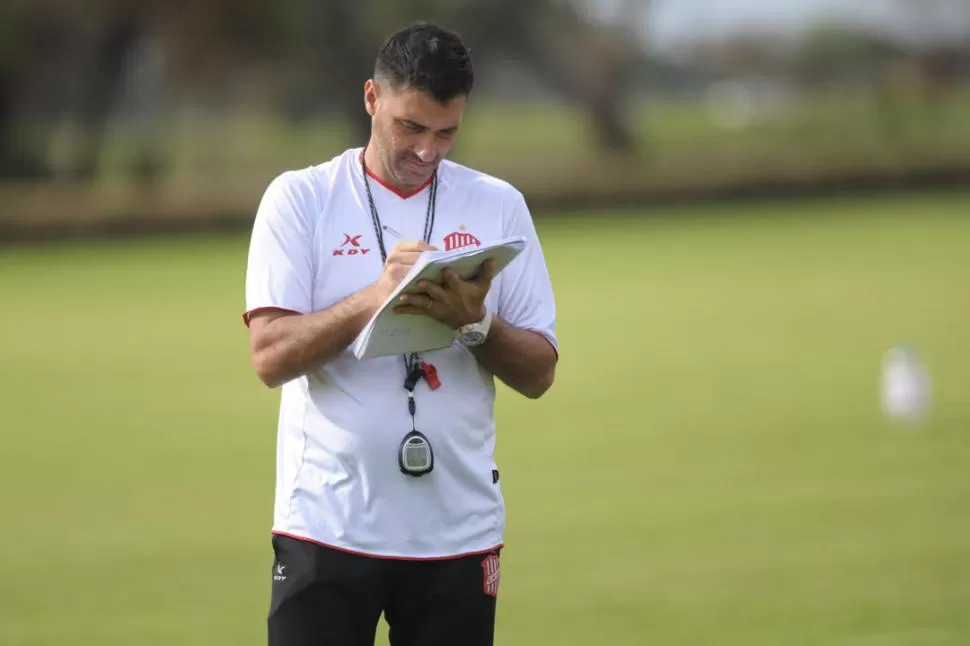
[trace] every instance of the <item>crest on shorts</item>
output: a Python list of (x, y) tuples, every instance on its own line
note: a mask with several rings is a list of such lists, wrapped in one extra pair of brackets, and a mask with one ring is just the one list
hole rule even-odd
[(500, 577), (500, 562), (499, 557), (495, 554), (490, 554), (482, 560), (483, 580), (483, 589), (485, 594), (489, 596), (496, 597), (498, 592)]

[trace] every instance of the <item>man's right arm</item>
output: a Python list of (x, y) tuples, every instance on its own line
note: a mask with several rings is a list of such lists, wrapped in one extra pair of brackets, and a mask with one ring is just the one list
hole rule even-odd
[(246, 312), (242, 319), (249, 328), (249, 345), (251, 361), (260, 380), (269, 387), (275, 387), (322, 367), (346, 350), (380, 306), (393, 291), (423, 252), (435, 248), (423, 242), (401, 242), (392, 249), (377, 280), (323, 311), (313, 311), (315, 272), (313, 220), (320, 200), (310, 182), (299, 172), (288, 172), (271, 181), (260, 202), (253, 227), (246, 274)]
[(380, 279), (324, 310), (305, 314), (288, 311), (284, 307), (265, 306), (253, 311), (248, 319), (251, 361), (261, 381), (271, 388), (320, 368), (333, 360), (349, 346), (411, 268), (423, 252), (436, 248), (423, 242), (401, 242), (391, 250)]
[(353, 294), (325, 310), (307, 314), (299, 314), (269, 307), (253, 313), (250, 320), (250, 353), (254, 369), (260, 379), (267, 387), (274, 388), (285, 382), (304, 375), (332, 361), (350, 345), (380, 306), (383, 301), (376, 283)]

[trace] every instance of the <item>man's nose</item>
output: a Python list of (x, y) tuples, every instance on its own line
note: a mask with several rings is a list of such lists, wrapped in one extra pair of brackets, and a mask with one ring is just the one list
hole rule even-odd
[(415, 145), (414, 151), (422, 163), (432, 163), (441, 156), (442, 149), (441, 142), (434, 132), (425, 132), (416, 146)]
[(422, 163), (431, 163), (436, 159), (438, 152), (436, 147), (433, 141), (426, 141), (418, 145), (414, 151)]

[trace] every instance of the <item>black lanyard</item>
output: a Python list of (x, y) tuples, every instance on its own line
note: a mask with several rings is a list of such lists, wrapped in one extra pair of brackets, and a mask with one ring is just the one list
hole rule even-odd
[[(416, 409), (413, 392), (418, 382), (423, 375), (421, 363), (417, 353), (403, 355), (406, 377), (404, 386), (408, 393), (408, 408), (412, 423), (412, 431), (415, 431), (415, 417)], [(383, 263), (386, 263), (387, 255), (383, 239), (382, 227), (377, 209), (370, 189), (365, 159), (366, 147), (361, 154), (360, 160), (363, 174), (363, 179), (376, 236)], [(424, 231), (424, 242), (430, 243), (435, 218), (437, 186), (437, 170), (431, 178)]]
[[(363, 179), (380, 252), (382, 257), (382, 261), (386, 263), (387, 255), (383, 239), (383, 232), (380, 220), (369, 185), (368, 178), (367, 167), (362, 154), (361, 159), (361, 163), (363, 174)], [(430, 243), (431, 234), (434, 225), (436, 206), (437, 180), (437, 171), (431, 179), (424, 232), (424, 242)]]

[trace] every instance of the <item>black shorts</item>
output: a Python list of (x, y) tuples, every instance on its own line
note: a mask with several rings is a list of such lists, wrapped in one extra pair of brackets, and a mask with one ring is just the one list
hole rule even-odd
[(499, 574), (499, 551), (472, 556), (443, 560), (400, 560), (375, 558), (338, 551), (312, 542), (274, 535), (271, 603), (268, 619), (268, 646), (373, 646), (379, 619), (383, 613), (389, 628), (390, 643), (394, 646), (491, 646), (493, 641)]

